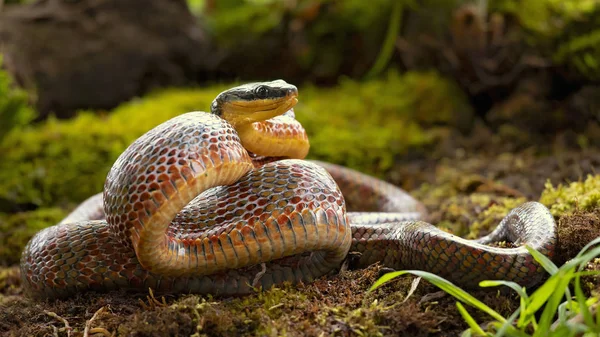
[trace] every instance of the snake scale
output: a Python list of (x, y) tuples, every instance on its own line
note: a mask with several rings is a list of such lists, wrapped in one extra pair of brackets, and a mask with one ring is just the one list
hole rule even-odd
[(423, 205), (395, 186), (353, 170), (332, 164), (302, 160), (308, 152), (309, 144), (304, 130), (292, 113), (298, 94), (295, 86), (278, 81), (247, 84), (224, 91), (215, 98), (210, 113), (193, 112), (180, 115), (154, 128), (132, 143), (114, 164), (107, 177), (103, 193), (92, 197), (81, 205), (59, 224), (43, 230), (33, 237), (24, 250), (21, 261), (23, 283), (28, 294), (36, 298), (58, 298), (89, 290), (123, 289), (145, 291), (149, 288), (162, 293), (208, 293), (218, 295), (238, 295), (250, 293), (257, 287), (267, 288), (286, 282), (307, 282), (338, 269), (350, 251), (359, 252), (358, 265), (363, 266), (377, 262), (394, 269), (420, 269), (435, 273), (465, 287), (474, 287), (484, 279), (508, 279), (528, 287), (543, 280), (544, 271), (523, 246), (504, 248), (488, 246), (491, 241), (509, 240), (521, 245), (527, 243), (547, 256), (553, 257), (556, 240), (555, 222), (545, 206), (535, 202), (528, 202), (512, 210), (489, 236), (474, 241), (466, 240), (440, 230), (422, 220), (426, 214)]

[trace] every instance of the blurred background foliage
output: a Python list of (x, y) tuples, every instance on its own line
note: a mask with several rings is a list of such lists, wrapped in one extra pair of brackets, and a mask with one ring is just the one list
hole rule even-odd
[[(447, 39), (448, 28), (452, 29), (461, 23), (455, 10), (461, 6), (474, 9), (475, 17), (465, 17), (465, 24), (471, 25), (462, 37), (456, 29), (453, 36), (455, 44), (465, 43), (478, 44), (477, 48), (482, 48), (508, 31), (513, 23), (519, 26), (519, 32), (508, 38), (522, 40), (532, 47), (540, 48), (540, 56), (546, 57), (554, 65), (566, 65), (583, 77), (595, 79), (598, 73), (598, 48), (600, 11), (597, 0), (533, 0), (529, 1), (511, 0), (427, 0), (423, 1), (405, 0), (398, 1), (386, 0), (375, 0), (367, 2), (359, 0), (340, 1), (336, 0), (231, 0), (221, 1), (189, 0), (190, 8), (214, 34), (218, 43), (224, 46), (235, 46), (240, 43), (240, 36), (252, 40), (278, 29), (287, 29), (289, 33), (300, 35), (298, 61), (307, 67), (318, 66), (323, 57), (334, 58), (344, 58), (351, 55), (341, 53), (350, 41), (349, 37), (357, 34), (376, 43), (367, 47), (379, 51), (383, 50), (385, 28), (389, 28), (395, 7), (400, 7), (404, 17), (419, 17), (418, 27), (421, 35), (430, 34), (441, 40)], [(406, 31), (415, 20), (400, 24)], [(341, 60), (331, 60), (327, 67), (335, 67)], [(395, 37), (403, 35), (399, 28), (393, 31)], [(460, 41), (470, 38), (474, 41)], [(389, 43), (396, 44), (396, 38)]]
[[(142, 70), (137, 83), (108, 83), (116, 91), (139, 84), (132, 97), (118, 96), (104, 105), (78, 102), (74, 105), (53, 103), (79, 96), (78, 85), (67, 90), (73, 97), (56, 95), (44, 98), (50, 91), (43, 88), (65, 86), (81, 77), (92, 76), (93, 58), (80, 59), (86, 70), (67, 74), (65, 82), (51, 82), (52, 76), (74, 69), (78, 60), (67, 59), (65, 68), (56, 67), (50, 72), (36, 67), (49, 64), (46, 59), (23, 64), (22, 49), (0, 49), (5, 55), (0, 77), (0, 243), (12, 242), (7, 250), (19, 249), (33, 231), (59, 220), (66, 211), (89, 196), (100, 191), (110, 166), (130, 142), (157, 124), (186, 111), (207, 110), (213, 98), (223, 89), (242, 82), (283, 78), (300, 86), (300, 100), (295, 113), (308, 131), (311, 142), (310, 157), (346, 165), (388, 179), (399, 163), (407, 159), (451, 157), (469, 150), (496, 153), (526, 149), (534, 145), (547, 149), (559, 144), (581, 149), (600, 144), (600, 86), (600, 0), (463, 0), (218, 0), (187, 0), (195, 25), (181, 31), (207, 39), (197, 39), (208, 51), (186, 56), (203, 65), (199, 71), (192, 63), (173, 70), (182, 57), (179, 50), (167, 57), (169, 65), (161, 68), (161, 59), (150, 61), (156, 68)], [(44, 8), (42, 16), (50, 21), (52, 8), (93, 16), (92, 34), (101, 17), (88, 9), (85, 1), (49, 0), (27, 1), (6, 0), (0, 15), (0, 33), (3, 25), (1, 15), (11, 16), (4, 27), (23, 15)], [(100, 65), (99, 78), (87, 77), (83, 83), (99, 83), (131, 65), (109, 68), (120, 59), (115, 56)], [(0, 251), (0, 264), (13, 263), (14, 253)], [(119, 48), (119, 44), (97, 43), (95, 47)], [(57, 106), (76, 106), (73, 111), (61, 111)], [(156, 73), (159, 80), (153, 77), (151, 85), (143, 82)], [(124, 50), (123, 59), (136, 51)], [(173, 80), (165, 73), (184, 77)], [(54, 104), (39, 105), (43, 99)], [(96, 96), (107, 95), (99, 89)]]
[[(23, 90), (15, 86), (11, 77), (8, 73), (0, 70), (0, 141), (8, 132), (12, 128), (26, 125), (34, 119), (35, 115), (34, 109), (30, 106), (27, 93)], [(0, 54), (0, 68), (2, 64), (2, 58)]]

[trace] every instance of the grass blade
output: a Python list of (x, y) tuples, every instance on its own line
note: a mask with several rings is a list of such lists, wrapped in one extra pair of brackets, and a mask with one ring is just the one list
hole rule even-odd
[(482, 287), (489, 287), (502, 286), (500, 285), (506, 286), (514, 290), (517, 294), (523, 298), (528, 299), (528, 295), (526, 294), (525, 289), (515, 282), (502, 280), (485, 280), (481, 282), (478, 284)]
[(487, 336), (488, 335), (477, 323), (460, 302), (457, 302), (456, 305), (457, 307), (459, 312), (472, 331), (477, 335), (483, 336)]
[(580, 276), (578, 272), (575, 278), (575, 295), (577, 302), (579, 305), (579, 313), (583, 316), (585, 324), (591, 329), (595, 330), (598, 328), (595, 323), (591, 313), (589, 309), (585, 295), (584, 295), (581, 287)]
[(369, 291), (374, 290), (389, 281), (399, 276), (407, 274), (411, 274), (419, 276), (428, 281), (447, 293), (453, 296), (459, 300), (486, 313), (495, 319), (503, 323), (507, 320), (501, 315), (465, 291), (444, 278), (428, 272), (415, 270), (408, 270), (404, 271), (398, 271), (385, 274), (371, 287)]
[[(564, 270), (552, 276), (552, 278), (559, 276), (561, 276), (556, 284), (556, 287), (553, 289), (541, 314), (538, 326), (533, 336), (547, 336), (558, 308), (564, 296), (570, 282), (574, 275), (573, 269), (564, 271)], [(532, 294), (532, 302), (534, 297)]]
[(529, 245), (524, 246), (528, 251), (539, 264), (551, 275), (553, 275), (558, 272), (559, 268), (546, 256), (539, 252)]
[(521, 308), (518, 308), (507, 320), (507, 321), (502, 324), (494, 336), (499, 337), (504, 336), (507, 331), (510, 331), (512, 335), (527, 336), (527, 334), (519, 332), (519, 331), (515, 329), (512, 325), (516, 318), (519, 314), (521, 312)]
[(535, 320), (535, 316), (525, 314), (527, 313), (526, 309), (529, 304), (530, 299), (523, 287), (516, 283), (511, 281), (497, 280), (486, 280), (479, 283), (480, 287), (490, 287), (503, 285), (508, 287), (514, 290), (520, 297), (520, 308), (515, 312), (520, 312), (522, 314), (518, 321), (517, 326), (522, 327), (531, 323), (535, 328), (537, 326), (537, 322)]
[[(561, 273), (556, 273), (548, 279), (531, 295), (529, 305), (528, 305), (525, 313), (527, 316), (532, 315), (536, 312), (546, 303), (556, 290), (561, 279), (566, 276)], [(562, 290), (564, 293), (564, 288)]]
[(568, 269), (574, 268), (576, 267), (583, 268), (588, 262), (597, 257), (600, 255), (600, 247), (595, 247), (587, 252), (587, 253), (582, 254), (578, 254), (574, 259), (570, 260), (564, 264), (561, 268)]

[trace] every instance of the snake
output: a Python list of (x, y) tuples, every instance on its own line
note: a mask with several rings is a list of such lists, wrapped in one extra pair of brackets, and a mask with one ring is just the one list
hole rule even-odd
[[(544, 269), (524, 246), (530, 246), (550, 258), (554, 255), (557, 240), (555, 220), (546, 207), (538, 202), (526, 202), (510, 211), (490, 234), (477, 240), (468, 240), (448, 233), (427, 222), (427, 210), (423, 204), (395, 185), (352, 169), (330, 163), (305, 160), (310, 147), (306, 131), (295, 118), (294, 108), (298, 100), (298, 88), (281, 80), (243, 84), (223, 91), (213, 101), (208, 112), (197, 111), (181, 114), (157, 126), (134, 141), (115, 161), (107, 176), (102, 193), (90, 197), (58, 224), (42, 230), (33, 236), (22, 252), (20, 267), (25, 293), (34, 298), (48, 299), (69, 297), (82, 292), (117, 290), (181, 294), (188, 293), (235, 296), (248, 294), (285, 283), (308, 283), (320, 277), (338, 273), (352, 251), (357, 268), (380, 262), (385, 268), (426, 270), (466, 288), (474, 288), (483, 280), (496, 279), (510, 280), (529, 287), (539, 284), (546, 276)], [(503, 240), (513, 241), (513, 248), (502, 248), (491, 244)]]

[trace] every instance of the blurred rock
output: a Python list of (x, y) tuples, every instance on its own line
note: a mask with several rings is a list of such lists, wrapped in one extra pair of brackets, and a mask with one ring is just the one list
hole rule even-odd
[(0, 53), (4, 54), (5, 66), (19, 84), (36, 95), (36, 105), (42, 119), (52, 112), (60, 118), (71, 117), (77, 109), (109, 109), (124, 101), (143, 94), (157, 87), (180, 85), (201, 82), (216, 62), (216, 56), (210, 55), (207, 36), (199, 27), (194, 16), (190, 13), (185, 0), (91, 0), (85, 1), (41, 0), (29, 5), (9, 6), (0, 14)]

